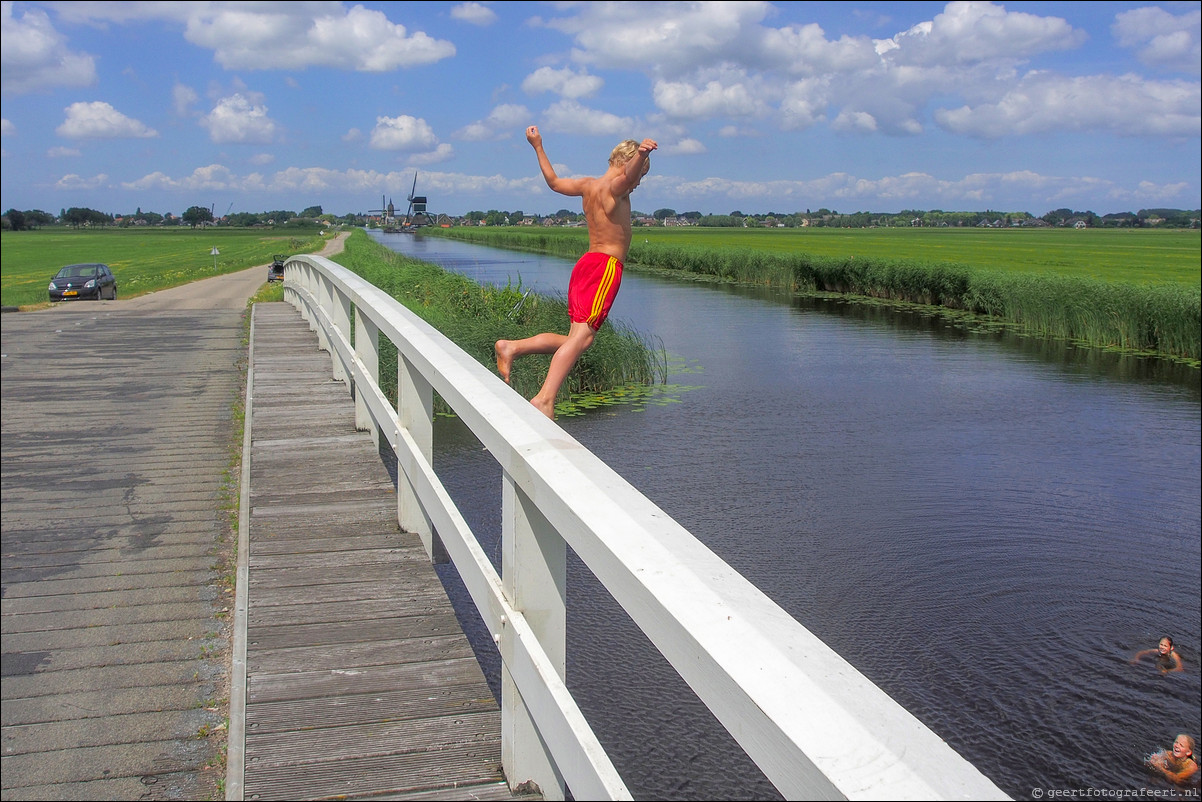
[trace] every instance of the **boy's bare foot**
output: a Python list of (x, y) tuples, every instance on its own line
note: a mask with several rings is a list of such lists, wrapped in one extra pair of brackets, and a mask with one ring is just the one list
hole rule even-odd
[(496, 363), (498, 371), (506, 383), (509, 383), (513, 358), (510, 347), (511, 343), (507, 340), (498, 340), (494, 346), (494, 350), (496, 358)]
[(537, 396), (531, 400), (531, 403), (549, 419), (554, 420), (554, 401), (548, 402), (544, 402)]

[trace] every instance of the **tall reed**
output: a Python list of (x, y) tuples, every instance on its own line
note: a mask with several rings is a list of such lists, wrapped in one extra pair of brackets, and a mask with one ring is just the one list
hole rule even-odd
[[(992, 317), (1031, 334), (1077, 340), (1093, 345), (1157, 353), (1196, 362), (1202, 357), (1202, 293), (1197, 285), (1120, 282), (1045, 273), (1014, 273), (981, 269), (953, 263), (926, 263), (870, 257), (827, 257), (798, 252), (760, 251), (745, 248), (695, 247), (639, 241), (636, 230), (627, 263), (739, 283), (772, 286), (795, 292), (833, 292), (936, 306)], [(587, 240), (587, 231), (572, 230), (555, 234), (517, 229), (452, 229), (439, 234), (501, 247), (535, 250), (576, 257)]]
[[(392, 296), (490, 369), (495, 369), (494, 343), (499, 339), (521, 339), (547, 330), (566, 333), (568, 322), (567, 304), (562, 298), (525, 293), (520, 285), (500, 287), (481, 284), (432, 264), (408, 258), (379, 245), (362, 232), (354, 232), (338, 262)], [(667, 367), (663, 350), (621, 322), (611, 319), (598, 333), (593, 346), (583, 354), (561, 390), (561, 397), (584, 393), (599, 393), (634, 384), (648, 385), (666, 383)], [(549, 364), (549, 356), (533, 355), (517, 361), (511, 374), (511, 386), (525, 397), (536, 395)], [(381, 387), (395, 404), (396, 397), (396, 349), (389, 343), (381, 343)]]

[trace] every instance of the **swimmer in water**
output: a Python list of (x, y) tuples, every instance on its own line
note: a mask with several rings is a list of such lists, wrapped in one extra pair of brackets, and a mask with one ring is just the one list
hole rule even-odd
[(1163, 675), (1172, 672), (1184, 672), (1184, 665), (1182, 659), (1175, 649), (1172, 638), (1167, 635), (1161, 638), (1156, 649), (1149, 649), (1138, 652), (1133, 658), (1131, 664), (1136, 664), (1145, 657), (1154, 657), (1157, 667)]
[(1197, 783), (1199, 776), (1199, 766), (1192, 756), (1195, 743), (1194, 738), (1186, 734), (1179, 734), (1174, 741), (1171, 750), (1163, 750), (1150, 756), (1147, 761), (1147, 765), (1172, 782), (1178, 785), (1191, 785)]

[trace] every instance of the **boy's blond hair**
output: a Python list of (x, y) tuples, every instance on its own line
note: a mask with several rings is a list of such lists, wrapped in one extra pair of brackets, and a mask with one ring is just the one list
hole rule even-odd
[[(635, 157), (638, 152), (639, 147), (639, 143), (632, 139), (627, 139), (618, 144), (612, 151), (609, 161), (610, 166), (616, 166), (625, 164)], [(646, 175), (649, 170), (650, 162), (649, 157), (642, 168), (642, 175)]]

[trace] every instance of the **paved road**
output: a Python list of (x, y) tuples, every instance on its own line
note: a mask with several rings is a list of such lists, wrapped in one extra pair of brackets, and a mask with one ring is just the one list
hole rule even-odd
[[(0, 330), (0, 537), (2, 541), (2, 782), (4, 799), (219, 799), (228, 697), (229, 614), (238, 486), (239, 424), (234, 414), (243, 390), (243, 319), (247, 300), (265, 281), (266, 265), (130, 300), (71, 303), (36, 312), (3, 314)], [(341, 239), (322, 253), (341, 251)]]

